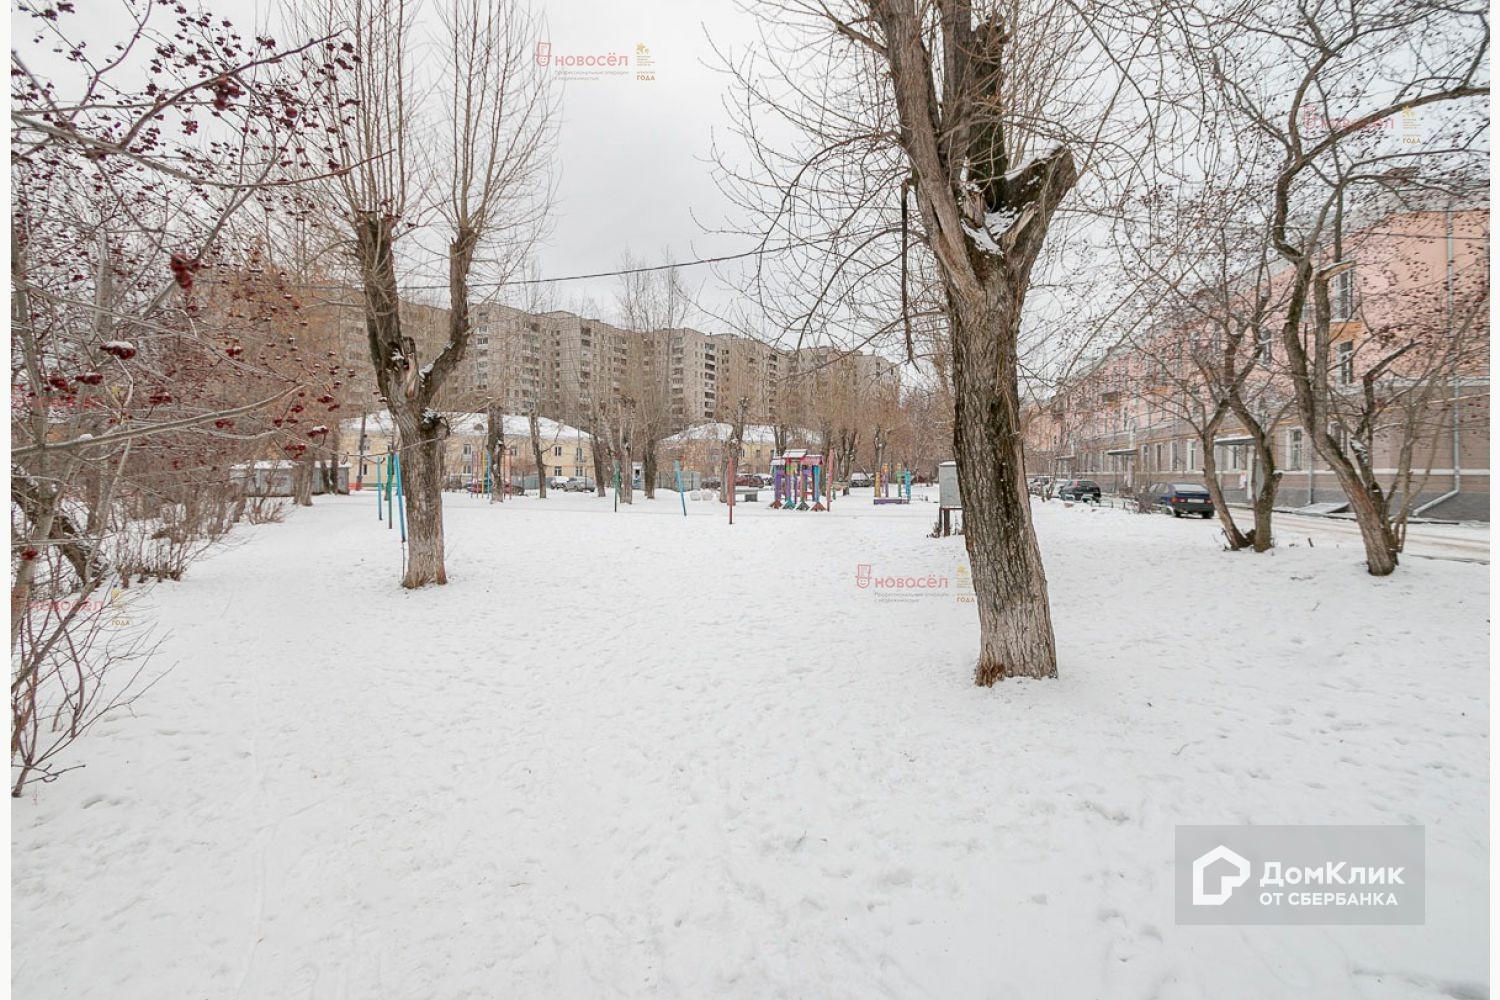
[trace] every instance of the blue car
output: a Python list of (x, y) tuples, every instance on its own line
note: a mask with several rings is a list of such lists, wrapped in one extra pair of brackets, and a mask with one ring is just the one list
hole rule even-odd
[(1176, 517), (1181, 517), (1187, 514), (1196, 514), (1205, 519), (1211, 518), (1215, 511), (1212, 499), (1206, 487), (1197, 484), (1183, 483), (1157, 483), (1149, 487), (1149, 492), (1156, 506)]

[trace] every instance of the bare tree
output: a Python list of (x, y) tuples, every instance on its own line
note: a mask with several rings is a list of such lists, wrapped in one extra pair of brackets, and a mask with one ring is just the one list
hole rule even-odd
[(736, 402), (722, 459), (721, 481), (724, 487), (720, 490), (720, 500), (727, 503), (736, 485), (735, 480), (741, 468), (743, 450), (745, 426), (750, 407), (750, 400), (748, 396), (740, 396)]
[[(1187, 49), (1211, 99), (1222, 103), (1275, 155), (1272, 169), (1243, 179), (1261, 192), (1268, 209), (1264, 240), (1287, 268), (1280, 334), (1297, 411), (1310, 441), (1338, 480), (1361, 531), (1369, 573), (1383, 577), (1396, 569), (1402, 538), (1387, 487), (1375, 472), (1375, 422), (1351, 414), (1339, 384), (1345, 366), (1334, 344), (1353, 341), (1360, 259), (1344, 238), (1403, 204), (1450, 201), (1462, 194), (1464, 169), (1484, 160), (1487, 129), (1487, 13), (1485, 4), (1414, 4), (1389, 1), (1345, 6), (1332, 3), (1241, 5), (1207, 11), (1189, 8), (1199, 25)], [(1441, 338), (1400, 336), (1366, 339), (1356, 414), (1377, 408), (1391, 381), (1427, 383), (1447, 378), (1462, 361)], [(1384, 141), (1400, 115), (1423, 115), (1427, 133), (1413, 146)]]
[(622, 256), (617, 308), (623, 328), (640, 333), (647, 348), (637, 371), (631, 373), (629, 393), (637, 402), (637, 442), (642, 459), (644, 492), (648, 500), (653, 498), (658, 471), (658, 446), (660, 441), (678, 429), (673, 418), (670, 338), (687, 320), (691, 300), (677, 267), (646, 268), (645, 262), (627, 251)]
[[(11, 237), (12, 736), (13, 794), (60, 773), (55, 759), (93, 724), (133, 696), (134, 680), (153, 649), (148, 622), (119, 630), (109, 610), (108, 588), (144, 578), (176, 578), (245, 512), (229, 470), (267, 440), (234, 427), (283, 402), (301, 383), (247, 362), (224, 313), (210, 306), (216, 271), (244, 258), (250, 238), (244, 219), (258, 199), (299, 212), (298, 181), (338, 167), (332, 147), (302, 123), (314, 85), (338, 72), (319, 52), (325, 38), (291, 46), (245, 38), (228, 22), (185, 10), (119, 5), (126, 29), (111, 52), (96, 59), (75, 6), (20, 3), (13, 19), (19, 44), (11, 53)], [(58, 54), (52, 76), (23, 54), (45, 49)]]
[[(502, 278), (519, 265), (547, 207), (543, 182), (552, 111), (551, 91), (531, 59), (532, 19), (524, 7), (498, 0), (455, 0), (443, 7), (441, 50), (447, 60), (437, 80), (421, 72), (414, 57), (414, 8), (402, 0), (325, 0), (313, 16), (317, 23), (348, 31), (352, 71), (326, 91), (327, 123), (352, 166), (330, 190), (331, 200), (348, 229), (353, 263), (361, 285), (370, 356), (381, 397), (397, 429), (409, 546), (402, 585), (409, 588), (445, 583), (442, 505), (442, 455), (448, 424), (434, 404), (440, 388), (463, 359), (471, 338), (471, 279), (481, 259)], [(415, 340), (402, 329), (401, 248), (419, 254), (422, 238), (439, 232), (448, 281), (446, 341), (435, 357), (423, 363)], [(443, 130), (433, 143), (422, 131), (427, 117), (441, 117)], [(430, 203), (441, 225), (429, 227), (425, 211)], [(437, 95), (438, 106), (423, 103), (429, 93)], [(440, 150), (431, 166), (423, 152)]]
[[(980, 621), (980, 652), (974, 680), (987, 686), (1005, 677), (1054, 677), (1057, 667), (1046, 585), (1026, 492), (1018, 378), (1021, 323), (1033, 271), (1060, 202), (1077, 183), (1076, 150), (1092, 157), (1116, 95), (1100, 94), (1122, 75), (1104, 43), (1084, 57), (1083, 44), (1100, 33), (1087, 11), (1055, 3), (880, 0), (831, 4), (788, 1), (761, 19), (768, 42), (734, 66), (742, 95), (737, 123), (758, 169), (738, 171), (720, 159), (726, 189), (763, 217), (766, 237), (792, 234), (809, 240), (805, 250), (791, 255), (780, 276), (798, 292), (797, 314), (785, 317), (788, 331), (800, 338), (835, 312), (867, 342), (888, 335), (905, 337), (908, 357), (915, 357), (916, 337), (904, 334), (911, 318), (905, 234), (919, 251), (918, 274), (930, 268), (948, 349), (942, 352), (955, 401), (954, 444), (965, 501), (966, 532)], [(771, 119), (790, 123), (804, 141), (786, 149), (773, 142)], [(786, 290), (768, 282), (761, 300), (769, 310)]]
[(636, 432), (635, 401), (627, 396), (617, 396), (603, 413), (604, 436), (618, 481), (617, 491), (619, 503), (633, 504), (633, 476), (632, 461), (634, 438)]
[[(1204, 479), (1231, 550), (1267, 551), (1273, 546), (1272, 515), (1280, 482), (1274, 434), (1291, 403), (1271, 336), (1280, 302), (1272, 256), (1256, 236), (1265, 220), (1255, 218), (1256, 198), (1235, 185), (1221, 189), (1213, 179), (1197, 184), (1194, 194), (1169, 197), (1156, 188), (1116, 229), (1123, 267), (1148, 277), (1155, 294), (1142, 298), (1147, 306), (1126, 341), (1131, 359), (1124, 363), (1129, 390), (1152, 411), (1186, 424), (1196, 437), (1204, 465)], [(1252, 505), (1253, 528), (1241, 531), (1227, 502), (1216, 463), (1219, 436), (1231, 416), (1248, 442), (1256, 474), (1246, 488)], [(1232, 146), (1232, 137), (1226, 137), (1218, 151)]]

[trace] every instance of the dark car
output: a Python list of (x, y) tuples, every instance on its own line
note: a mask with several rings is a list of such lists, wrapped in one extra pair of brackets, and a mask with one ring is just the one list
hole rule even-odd
[(1098, 503), (1101, 498), (1101, 489), (1097, 483), (1087, 480), (1068, 480), (1061, 484), (1056, 494), (1060, 499)]
[[(483, 494), (488, 492), (488, 487), (483, 481), (477, 480), (469, 482), (466, 486), (466, 490), (470, 493), (475, 494)], [(524, 495), (524, 490), (519, 486), (513, 483), (506, 483), (504, 486), (504, 491), (506, 495)]]
[(1149, 487), (1151, 502), (1157, 507), (1177, 517), (1181, 517), (1186, 514), (1196, 514), (1205, 519), (1211, 518), (1215, 511), (1211, 496), (1205, 486), (1188, 483), (1158, 483)]
[(736, 477), (735, 485), (738, 487), (761, 488), (764, 484), (761, 478), (758, 474), (743, 474)]

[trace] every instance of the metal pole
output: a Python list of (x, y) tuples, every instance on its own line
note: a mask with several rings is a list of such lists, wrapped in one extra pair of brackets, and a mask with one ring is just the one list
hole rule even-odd
[(685, 495), (683, 491), (681, 474), (680, 461), (674, 459), (674, 470), (677, 487), (684, 517), (688, 516), (685, 500)]
[(405, 543), (407, 539), (404, 512), (404, 494), (399, 460), (399, 456), (393, 456), (396, 485), (396, 495), (397, 511), (400, 522), (400, 542)]

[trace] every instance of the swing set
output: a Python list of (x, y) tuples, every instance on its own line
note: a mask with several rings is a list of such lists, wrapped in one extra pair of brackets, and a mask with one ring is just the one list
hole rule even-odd
[[(886, 504), (909, 504), (911, 499), (911, 482), (912, 478), (910, 470), (902, 468), (894, 473), (889, 464), (882, 464), (877, 472), (874, 487), (873, 503), (877, 505)], [(894, 484), (894, 493), (891, 491)]]
[(769, 507), (776, 509), (809, 511), (826, 511), (828, 507), (827, 483), (822, 454), (808, 453), (804, 448), (786, 451), (772, 462), (775, 499)]

